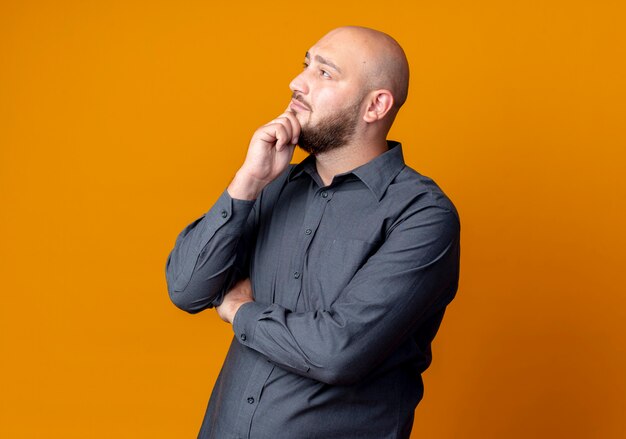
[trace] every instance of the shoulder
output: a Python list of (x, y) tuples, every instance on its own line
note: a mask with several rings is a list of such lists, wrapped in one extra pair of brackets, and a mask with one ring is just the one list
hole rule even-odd
[(382, 201), (402, 208), (404, 212), (408, 214), (424, 210), (440, 210), (448, 213), (459, 222), (459, 214), (454, 204), (450, 198), (438, 184), (433, 179), (418, 172), (412, 168), (405, 165), (388, 187)]
[(455, 205), (439, 185), (431, 178), (423, 175), (409, 167), (405, 166), (389, 186), (382, 200), (385, 204), (384, 209), (393, 213), (385, 228), (385, 241), (408, 251), (407, 257), (418, 258), (420, 262), (426, 264), (440, 259), (444, 254), (457, 254), (460, 243), (460, 219)]

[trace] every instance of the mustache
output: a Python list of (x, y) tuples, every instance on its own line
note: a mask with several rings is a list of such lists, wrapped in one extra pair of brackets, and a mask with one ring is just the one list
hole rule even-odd
[(302, 104), (304, 106), (310, 111), (311, 111), (311, 108), (309, 104), (303, 99), (301, 95), (295, 92), (293, 93), (292, 94), (292, 99), (296, 100)]

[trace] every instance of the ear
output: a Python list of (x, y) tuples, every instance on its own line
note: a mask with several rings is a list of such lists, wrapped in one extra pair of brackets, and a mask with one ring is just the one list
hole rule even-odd
[(370, 123), (383, 119), (393, 106), (394, 101), (393, 96), (389, 90), (383, 89), (372, 91), (369, 95), (369, 99), (367, 109), (363, 117), (365, 122)]

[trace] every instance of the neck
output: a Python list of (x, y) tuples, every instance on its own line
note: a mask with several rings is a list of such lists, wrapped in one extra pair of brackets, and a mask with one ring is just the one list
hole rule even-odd
[(388, 150), (386, 139), (364, 144), (362, 143), (358, 144), (352, 143), (316, 156), (316, 165), (317, 171), (324, 185), (328, 186), (336, 175), (347, 172), (367, 163)]

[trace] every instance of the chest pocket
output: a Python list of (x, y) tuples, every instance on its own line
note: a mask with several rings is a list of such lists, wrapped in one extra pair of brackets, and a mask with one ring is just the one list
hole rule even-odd
[(307, 311), (329, 309), (342, 291), (375, 250), (377, 245), (370, 242), (354, 239), (332, 238), (321, 238), (312, 243), (307, 260), (307, 269), (309, 282), (306, 283), (302, 297), (302, 304)]

